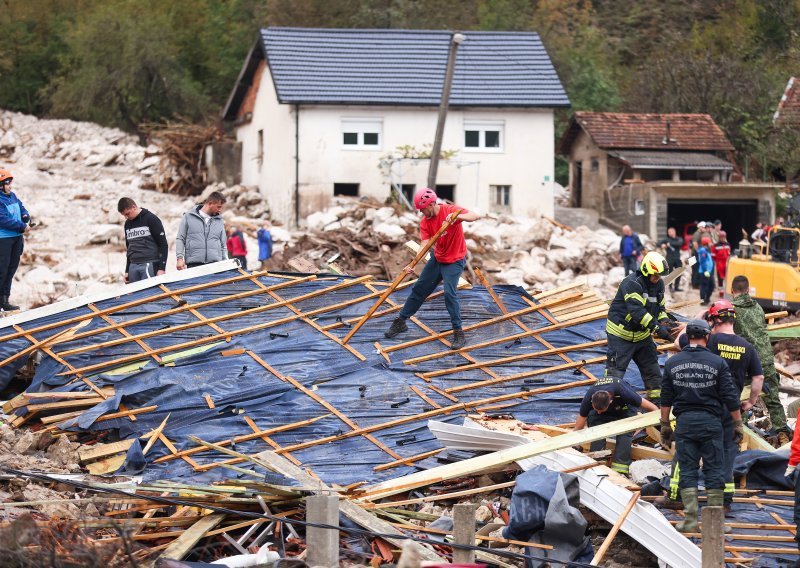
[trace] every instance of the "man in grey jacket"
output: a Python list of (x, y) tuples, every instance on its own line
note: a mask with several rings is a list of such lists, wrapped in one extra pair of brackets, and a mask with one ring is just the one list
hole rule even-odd
[(181, 270), (227, 259), (226, 238), (223, 219), (220, 214), (226, 201), (225, 197), (219, 192), (212, 192), (202, 205), (195, 206), (183, 216), (178, 231), (176, 242), (177, 269)]

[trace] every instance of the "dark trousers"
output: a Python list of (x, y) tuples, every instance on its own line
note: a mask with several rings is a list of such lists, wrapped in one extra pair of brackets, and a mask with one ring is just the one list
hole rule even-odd
[(704, 302), (709, 302), (714, 290), (715, 284), (713, 277), (713, 273), (711, 276), (707, 277), (703, 274), (699, 274), (700, 294), (701, 300)]
[[(678, 269), (682, 267), (682, 263), (679, 256), (676, 258), (668, 258), (668, 263), (670, 267), (670, 272)], [(680, 291), (680, 282), (682, 278), (682, 275), (676, 278), (670, 285), (670, 289), (676, 291)]]
[(241, 266), (244, 270), (247, 270), (247, 260), (245, 256), (234, 256), (233, 258), (239, 261), (239, 262)]
[(458, 282), (466, 263), (465, 258), (450, 264), (439, 263), (432, 254), (430, 259), (426, 264), (419, 278), (413, 287), (400, 312), (399, 316), (408, 319), (415, 314), (429, 295), (433, 292), (440, 282), (443, 282), (446, 308), (450, 316), (453, 329), (462, 329), (462, 324), (460, 313), (460, 304), (457, 292)]
[(12, 282), (19, 265), (24, 246), (23, 238), (21, 235), (16, 237), (0, 238), (0, 295), (5, 296), (10, 296)]
[[(735, 489), (733, 470), (734, 462), (739, 449), (733, 438), (734, 435), (733, 420), (728, 412), (721, 420), (723, 435), (723, 450), (724, 454), (723, 465), (723, 473), (725, 482), (724, 489), (724, 499), (725, 505), (732, 505)], [(670, 483), (669, 497), (674, 500), (680, 500), (679, 490), (681, 475), (681, 470), (677, 460), (674, 460)]]
[(157, 271), (155, 266), (155, 262), (149, 262), (145, 263), (130, 263), (128, 270), (128, 283), (132, 283), (147, 279), (155, 276)]
[(626, 276), (637, 269), (637, 261), (635, 256), (623, 256), (622, 259), (625, 272), (625, 276)]
[[(629, 467), (632, 461), (631, 456), (631, 450), (633, 435), (633, 431), (628, 433), (617, 435), (614, 453), (612, 459), (611, 468), (620, 473), (628, 475), (629, 471)], [(615, 413), (606, 412), (599, 414), (594, 410), (590, 411), (587, 420), (587, 425), (590, 427), (609, 423), (618, 420), (633, 416), (635, 412), (627, 408)], [(590, 451), (600, 451), (604, 449), (606, 444), (605, 440), (598, 440), (590, 444)]]
[(638, 342), (629, 342), (609, 333), (608, 337), (606, 369), (605, 374), (619, 379), (623, 378), (632, 359), (638, 368), (647, 392), (647, 397), (651, 400), (659, 398), (662, 378), (661, 369), (658, 362), (658, 353), (654, 341), (648, 338)]
[(675, 430), (676, 448), (676, 455), (680, 470), (680, 489), (697, 488), (699, 479), (698, 473), (701, 457), (703, 465), (703, 471), (706, 489), (724, 489), (725, 484), (724, 465), (723, 430), (720, 417), (711, 413), (702, 411), (688, 411), (677, 417), (677, 425)]
[[(794, 523), (800, 527), (800, 473), (795, 470), (794, 477), (795, 494), (794, 513)], [(798, 544), (799, 549), (800, 547), (800, 531), (797, 531), (795, 538)]]

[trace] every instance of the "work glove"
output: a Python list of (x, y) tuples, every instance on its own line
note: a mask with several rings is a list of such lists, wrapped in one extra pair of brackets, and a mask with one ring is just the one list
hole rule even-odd
[(744, 425), (742, 420), (735, 420), (733, 423), (733, 439), (734, 443), (738, 446), (742, 442), (744, 438)]
[(671, 449), (672, 442), (674, 441), (674, 434), (673, 430), (669, 421), (661, 420), (660, 423), (660, 442), (663, 448), (667, 450)]
[(791, 478), (795, 472), (796, 468), (796, 465), (787, 465), (787, 467), (783, 475), (787, 478)]
[(672, 338), (670, 329), (660, 324), (655, 331), (655, 336), (666, 341), (670, 341)]

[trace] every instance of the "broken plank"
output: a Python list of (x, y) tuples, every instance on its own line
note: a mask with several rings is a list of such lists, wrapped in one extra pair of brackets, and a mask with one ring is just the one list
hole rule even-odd
[(127, 452), (135, 440), (133, 438), (106, 444), (98, 444), (94, 446), (86, 448), (78, 448), (78, 454), (80, 463), (84, 464), (98, 459), (103, 458), (122, 452)]
[[(375, 532), (387, 534), (394, 534), (401, 538), (388, 537), (385, 539), (401, 549), (406, 541), (398, 530), (389, 523), (376, 517), (355, 503), (347, 500), (341, 500), (340, 505), (340, 511), (347, 517), (362, 527)], [(265, 451), (254, 456), (261, 462), (268, 466), (273, 470), (285, 476), (292, 478), (305, 485), (318, 487), (323, 492), (329, 490), (328, 486), (309, 475), (303, 470), (272, 451)], [(437, 562), (445, 562), (444, 558), (422, 544), (414, 542), (411, 546), (417, 551), (422, 560)]]
[(212, 514), (202, 518), (185, 531), (166, 548), (161, 555), (162, 558), (177, 560), (182, 560), (207, 533), (221, 523), (225, 516), (224, 514)]

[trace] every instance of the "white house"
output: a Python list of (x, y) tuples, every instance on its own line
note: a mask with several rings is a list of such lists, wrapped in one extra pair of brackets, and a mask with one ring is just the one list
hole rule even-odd
[[(325, 208), (334, 195), (372, 196), (382, 200), (390, 196), (392, 184), (408, 196), (426, 184), (429, 159), (399, 159), (403, 156), (417, 156), (433, 143), (451, 35), (451, 31), (269, 28), (263, 30), (250, 52), (222, 116), (233, 124), (241, 150), (241, 183), (257, 186), (268, 199), (274, 220), (297, 225), (310, 213)], [(458, 51), (442, 150), (454, 153), (450, 159), (440, 162), (436, 188), (439, 195), (467, 208), (508, 212), (520, 216), (538, 214), (553, 215), (554, 108), (569, 106), (569, 100), (536, 32), (468, 32)]]

